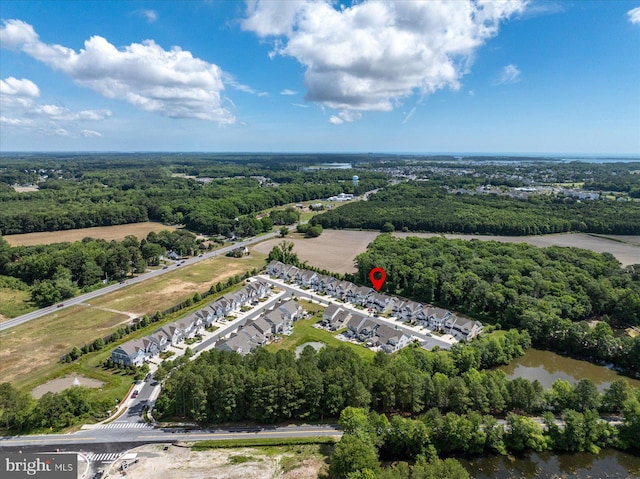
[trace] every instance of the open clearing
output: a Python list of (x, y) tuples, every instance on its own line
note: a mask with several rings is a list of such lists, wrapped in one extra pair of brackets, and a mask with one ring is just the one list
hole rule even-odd
[(21, 385), (38, 383), (55, 376), (63, 366), (57, 362), (60, 357), (68, 352), (75, 346), (80, 347), (96, 338), (106, 336), (130, 319), (130, 314), (140, 315), (166, 309), (191, 297), (197, 292), (202, 293), (215, 283), (264, 265), (264, 255), (255, 254), (244, 258), (211, 258), (190, 266), (183, 266), (172, 272), (97, 298), (88, 305), (73, 306), (23, 324), (0, 333), (0, 376), (4, 381), (15, 382)]
[(122, 240), (128, 235), (136, 236), (139, 240), (145, 238), (151, 232), (157, 232), (163, 230), (175, 230), (177, 227), (165, 225), (157, 222), (145, 222), (120, 225), (88, 228), (49, 232), (40, 232), (24, 234), (9, 235), (4, 237), (11, 246), (28, 246), (66, 242), (80, 241), (87, 237), (102, 239), (109, 241), (114, 240)]
[(35, 388), (32, 392), (33, 397), (38, 398), (38, 399), (48, 392), (57, 393), (75, 385), (80, 386), (94, 388), (99, 388), (104, 385), (104, 382), (82, 376), (63, 376), (65, 377), (55, 379)]
[[(366, 250), (367, 245), (377, 237), (379, 233), (374, 231), (325, 230), (319, 238), (304, 238), (298, 234), (289, 235), (285, 239), (295, 243), (294, 250), (301, 261), (308, 261), (311, 265), (339, 273), (352, 273), (356, 271), (354, 264), (355, 257)], [(274, 246), (280, 243), (283, 239), (277, 238), (260, 243), (253, 247), (254, 251), (268, 254)]]
[[(146, 445), (130, 451), (137, 454), (138, 462), (129, 466), (126, 470), (128, 476), (138, 479), (156, 479), (160, 476), (164, 479), (237, 479), (315, 479), (327, 471), (326, 457), (321, 446), (297, 446), (257, 448), (219, 449), (203, 451), (193, 451), (187, 447), (169, 446), (165, 452), (163, 445)], [(115, 475), (120, 462), (116, 462), (110, 475)]]
[[(367, 245), (373, 241), (380, 233), (373, 231), (325, 230), (319, 238), (305, 238), (295, 234), (286, 238), (295, 244), (294, 250), (301, 261), (307, 261), (310, 265), (326, 269), (338, 273), (352, 273), (356, 271), (354, 263), (355, 257), (366, 250)], [(569, 246), (587, 249), (600, 253), (608, 252), (615, 256), (623, 266), (640, 263), (640, 238), (636, 236), (616, 236), (611, 239), (579, 233), (574, 234), (570, 233), (538, 236), (497, 236), (429, 233), (395, 232), (394, 236), (403, 237), (413, 236), (422, 237), (444, 236), (449, 239), (481, 240), (486, 241), (490, 240), (511, 243), (526, 243), (541, 247), (558, 246)], [(255, 246), (252, 250), (268, 254), (272, 248), (283, 240), (279, 238), (266, 241)]]

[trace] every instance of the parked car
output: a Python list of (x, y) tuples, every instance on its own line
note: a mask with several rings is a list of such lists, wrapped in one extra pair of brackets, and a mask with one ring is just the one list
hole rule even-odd
[(61, 303), (59, 304), (55, 307), (60, 308), (64, 306), (64, 303)]
[(131, 397), (134, 398), (136, 398), (138, 396), (139, 392), (138, 390), (134, 390)]

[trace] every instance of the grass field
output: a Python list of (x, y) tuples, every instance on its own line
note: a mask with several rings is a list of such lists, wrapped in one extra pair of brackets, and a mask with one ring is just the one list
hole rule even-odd
[(315, 312), (314, 316), (309, 319), (296, 321), (293, 326), (293, 333), (289, 336), (284, 336), (279, 342), (270, 344), (264, 347), (273, 352), (280, 350), (293, 350), (300, 345), (309, 342), (322, 342), (328, 346), (335, 347), (346, 346), (352, 349), (362, 358), (368, 360), (374, 357), (374, 352), (362, 346), (338, 340), (334, 335), (325, 330), (314, 328), (313, 325), (321, 321), (323, 308), (307, 301), (300, 301), (304, 309), (310, 312)]
[(30, 300), (31, 296), (29, 291), (25, 291), (6, 288), (0, 288), (0, 320), (16, 317), (38, 309)]
[(27, 246), (65, 242), (70, 242), (79, 241), (87, 237), (99, 239), (112, 240), (123, 240), (127, 235), (131, 235), (135, 236), (139, 239), (145, 238), (151, 232), (157, 232), (163, 230), (175, 230), (175, 226), (169, 226), (156, 222), (146, 222), (129, 224), (100, 227), (78, 229), (50, 232), (41, 232), (3, 236), (11, 246)]
[(173, 271), (156, 278), (125, 288), (126, 294), (118, 291), (97, 298), (91, 302), (92, 306), (109, 308), (133, 313), (139, 315), (165, 309), (192, 296), (197, 292), (202, 293), (219, 281), (223, 281), (233, 276), (264, 265), (266, 256), (258, 253), (240, 258), (212, 258), (201, 261), (194, 265), (177, 268)]
[[(0, 333), (0, 377), (20, 387), (32, 387), (75, 370), (80, 365), (64, 365), (57, 363), (59, 357), (68, 352), (75, 346), (80, 347), (90, 341), (109, 334), (118, 324), (129, 321), (129, 311), (139, 315), (165, 309), (191, 297), (197, 292), (203, 293), (213, 284), (257, 267), (264, 265), (264, 255), (255, 254), (245, 258), (212, 258), (191, 266), (184, 266), (173, 272), (95, 299), (87, 306), (73, 306)], [(97, 358), (96, 366), (102, 355), (106, 358), (110, 353), (110, 349), (88, 356)], [(91, 374), (83, 369), (82, 374), (102, 380), (106, 379)]]

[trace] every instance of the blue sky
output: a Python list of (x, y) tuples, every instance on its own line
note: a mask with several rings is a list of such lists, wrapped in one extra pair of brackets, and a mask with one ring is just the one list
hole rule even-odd
[(528, 1), (438, 0), (333, 2), (328, 0), (241, 1), (223, 0), (158, 1), (154, 2), (57, 0), (53, 1), (4, 0), (0, 1), (0, 149), (4, 151), (154, 151), (507, 153), (640, 155), (640, 1)]

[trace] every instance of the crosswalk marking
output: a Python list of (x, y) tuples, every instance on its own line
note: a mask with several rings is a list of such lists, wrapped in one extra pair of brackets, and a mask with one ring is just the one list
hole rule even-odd
[(122, 453), (90, 453), (87, 457), (90, 462), (114, 462), (120, 457)]
[(134, 429), (149, 428), (153, 428), (153, 426), (147, 423), (141, 422), (136, 423), (122, 422), (112, 422), (114, 423), (105, 424), (100, 426), (99, 429)]

